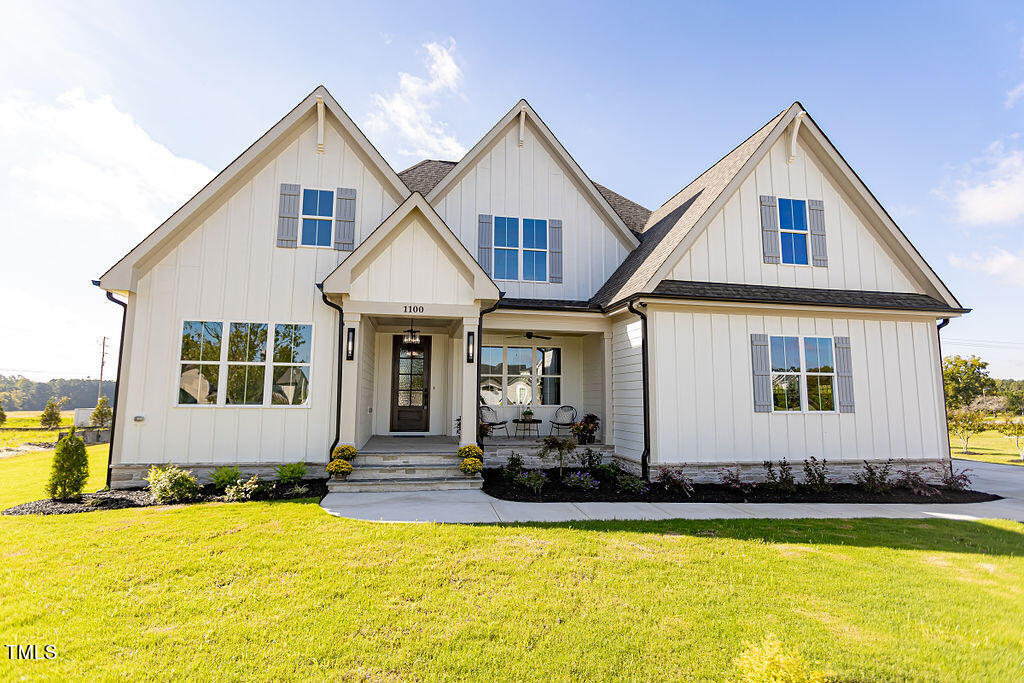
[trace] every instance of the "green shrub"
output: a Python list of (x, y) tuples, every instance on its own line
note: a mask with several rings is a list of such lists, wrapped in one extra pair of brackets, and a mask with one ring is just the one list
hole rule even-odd
[(532, 490), (536, 495), (540, 494), (542, 489), (547, 483), (547, 475), (541, 470), (522, 470), (517, 475), (515, 481), (516, 484)]
[(6, 414), (3, 408), (2, 401), (0, 401), (0, 426), (2, 426), (6, 421)]
[(223, 466), (215, 469), (211, 474), (211, 481), (218, 492), (224, 493), (228, 487), (237, 483), (241, 477), (241, 473), (238, 467), (232, 466)]
[(890, 474), (892, 463), (891, 459), (880, 466), (864, 461), (864, 465), (863, 472), (854, 473), (854, 478), (858, 485), (867, 491), (873, 493), (882, 493), (891, 489), (894, 484), (891, 479)]
[(615, 481), (618, 492), (631, 493), (637, 495), (646, 495), (649, 491), (649, 484), (642, 478), (623, 471), (619, 473)]
[(244, 482), (239, 480), (234, 484), (227, 487), (225, 491), (225, 499), (229, 502), (244, 502), (252, 500), (258, 496), (263, 487), (258, 475), (254, 475)]
[(611, 462), (594, 466), (591, 471), (603, 482), (615, 482), (622, 472), (622, 468), (620, 464), (617, 460), (612, 460)]
[(57, 443), (47, 487), (47, 493), (51, 498), (60, 500), (77, 499), (81, 497), (81, 493), (88, 478), (88, 458), (83, 440), (74, 434), (75, 431), (73, 425), (70, 432)]
[(825, 459), (817, 460), (815, 456), (811, 456), (809, 459), (805, 459), (803, 467), (805, 478), (803, 484), (816, 492), (828, 492), (833, 488), (834, 482), (829, 475), (829, 468)]
[(596, 491), (599, 487), (599, 482), (589, 473), (585, 471), (576, 471), (568, 474), (563, 478), (562, 483), (567, 487), (587, 491)]
[(113, 413), (107, 396), (103, 395), (99, 399), (94, 409), (90, 415), (90, 425), (103, 428), (110, 425)]
[(592, 470), (602, 464), (603, 459), (601, 453), (590, 448), (586, 448), (579, 456), (581, 467), (588, 470)]
[(61, 418), (60, 412), (63, 406), (69, 399), (68, 397), (63, 397), (59, 399), (53, 398), (48, 400), (40, 416), (40, 426), (44, 428), (55, 429), (60, 426)]
[(502, 477), (507, 481), (511, 483), (515, 483), (517, 476), (524, 470), (524, 463), (523, 458), (519, 453), (513, 452), (508, 458), (506, 465), (502, 467)]
[(823, 683), (830, 678), (826, 672), (816, 670), (797, 653), (786, 649), (776, 638), (769, 636), (759, 645), (747, 647), (746, 651), (733, 661), (740, 673), (739, 680), (745, 683)]
[(563, 470), (565, 458), (569, 456), (577, 447), (577, 442), (572, 439), (564, 438), (564, 439), (557, 436), (547, 436), (542, 439), (542, 446), (537, 457), (544, 458), (552, 455), (558, 462), (559, 475), (561, 478)]
[(763, 461), (763, 467), (765, 470), (765, 480), (764, 484), (767, 488), (789, 492), (795, 491), (796, 487), (795, 477), (792, 472), (792, 466), (784, 457), (779, 463), (779, 470), (777, 474), (773, 464), (770, 460)]
[(307, 473), (307, 469), (305, 463), (288, 463), (276, 467), (275, 472), (279, 483), (284, 486), (296, 484), (300, 483)]
[(190, 472), (172, 465), (162, 467), (152, 466), (146, 476), (150, 484), (149, 489), (154, 499), (161, 504), (173, 504), (194, 501), (200, 497), (200, 488), (195, 476)]

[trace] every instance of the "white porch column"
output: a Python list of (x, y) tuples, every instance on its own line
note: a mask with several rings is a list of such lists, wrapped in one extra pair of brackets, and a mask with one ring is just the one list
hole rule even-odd
[[(478, 418), (477, 413), (478, 400), (477, 371), (479, 360), (477, 356), (479, 344), (479, 318), (463, 318), (462, 333), (462, 352), (456, 360), (462, 365), (461, 426), (460, 447), (471, 444), (476, 443)], [(467, 362), (467, 342), (470, 332), (474, 336), (473, 363)]]
[[(360, 345), (361, 313), (350, 313), (346, 311), (344, 315), (345, 335), (343, 339), (342, 358), (343, 369), (341, 407), (339, 418), (340, 422), (340, 445), (353, 445), (357, 447), (356, 437), (357, 408), (359, 373), (359, 359), (364, 351)], [(350, 337), (353, 341), (353, 355), (351, 360), (347, 357)]]
[(613, 404), (613, 383), (612, 344), (612, 333), (605, 330), (602, 334), (602, 357), (604, 372), (604, 418), (601, 426), (603, 439), (603, 443), (614, 446), (614, 436), (613, 427), (614, 423)]

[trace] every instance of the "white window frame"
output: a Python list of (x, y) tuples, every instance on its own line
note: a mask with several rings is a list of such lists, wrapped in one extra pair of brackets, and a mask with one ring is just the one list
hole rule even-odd
[[(313, 405), (313, 363), (315, 348), (315, 325), (310, 321), (271, 321), (242, 319), (208, 318), (204, 319), (199, 316), (179, 318), (178, 329), (177, 359), (174, 365), (175, 374), (172, 379), (173, 394), (171, 404), (173, 408), (196, 409), (229, 408), (227, 409), (310, 409)], [(186, 404), (178, 402), (182, 364), (205, 364), (218, 366), (218, 394), (216, 403), (200, 404)], [(181, 359), (183, 343), (181, 338), (184, 330), (184, 323), (190, 321), (221, 324), (222, 334), (220, 356), (218, 361), (186, 361)], [(228, 361), (228, 347), (231, 323), (251, 323), (268, 325), (267, 349), (263, 363), (254, 362)], [(229, 365), (265, 365), (264, 380), (263, 402), (259, 404), (227, 404), (226, 399), (226, 385)], [(306, 325), (310, 327), (310, 363), (273, 363), (273, 347), (277, 325)], [(273, 404), (270, 399), (273, 386), (273, 368), (275, 366), (299, 366), (307, 368), (309, 385), (309, 392), (305, 403), (296, 405)]]
[[(300, 198), (300, 213), (297, 240), (297, 247), (303, 248), (322, 249), (333, 249), (335, 222), (335, 216), (337, 199), (335, 190), (320, 188), (300, 186), (299, 196)], [(302, 238), (303, 224), (306, 219), (319, 220), (325, 220), (329, 222), (330, 232), (330, 238), (327, 245), (320, 245), (316, 244), (310, 245), (302, 243)], [(305, 190), (320, 192), (330, 192), (331, 196), (331, 213), (329, 217), (317, 215), (309, 215), (304, 213), (305, 206), (304, 197)]]
[[(779, 265), (799, 268), (808, 267), (812, 267), (812, 260), (810, 238), (809, 211), (807, 207), (808, 199), (793, 196), (785, 197), (776, 197), (776, 204), (779, 217)], [(781, 224), (781, 210), (779, 207), (780, 200), (799, 201), (804, 202), (805, 218), (807, 229), (803, 231), (783, 228)], [(783, 233), (804, 235), (805, 239), (807, 254), (807, 263), (785, 263), (782, 259), (782, 237)], [(793, 336), (791, 335), (782, 335), (785, 336)]]
[[(522, 227), (520, 237), (521, 252), (520, 261), (520, 281), (528, 283), (544, 283), (548, 282), (550, 265), (548, 260), (549, 248), (549, 223), (548, 219), (530, 219), (520, 218), (519, 220)], [(525, 220), (543, 221), (545, 229), (545, 249), (529, 248), (525, 246)], [(526, 252), (542, 253), (544, 256), (544, 262), (545, 278), (541, 280), (525, 278), (525, 258)]]
[[(516, 279), (494, 277), (494, 281), (542, 284), (550, 283), (550, 264), (549, 260), (550, 246), (550, 219), (528, 219), (530, 220), (541, 221), (545, 222), (546, 249), (527, 248), (524, 244), (524, 224), (525, 218), (514, 216), (502, 216), (494, 215), (492, 219), (491, 235), (492, 239), (492, 260), (496, 265), (497, 261), (496, 255), (498, 250), (516, 251), (517, 275)], [(524, 279), (524, 255), (526, 251), (544, 253), (545, 271), (545, 276), (544, 280)], [(498, 218), (517, 220), (517, 247), (505, 247), (497, 245), (496, 234)]]
[[(541, 404), (538, 399), (538, 388), (541, 378), (558, 378), (560, 382), (560, 394), (564, 392), (562, 382), (564, 378), (565, 348), (558, 344), (533, 345), (529, 344), (497, 344), (484, 342), (481, 347), (502, 348), (502, 375), (481, 372), (481, 381), (485, 378), (501, 377), (501, 387), (500, 400), (496, 407), (532, 407), (536, 408), (563, 405), (560, 395), (560, 403)], [(527, 403), (508, 403), (508, 382), (509, 378), (508, 353), (508, 348), (528, 348), (532, 349), (531, 376), (531, 401)], [(557, 374), (541, 375), (541, 360), (538, 349), (558, 349), (563, 370)], [(478, 382), (477, 391), (478, 398), (480, 393), (480, 387)]]
[[(838, 414), (838, 399), (836, 383), (835, 354), (835, 343), (832, 337), (813, 335), (797, 335), (781, 333), (769, 335), (769, 373), (771, 385), (774, 386), (774, 378), (781, 375), (798, 377), (799, 387), (800, 410), (783, 410), (776, 408), (774, 398), (774, 390), (772, 394), (772, 412), (782, 415), (809, 414), (811, 415)], [(800, 364), (800, 372), (778, 371), (771, 369), (771, 341), (775, 338), (796, 338), (798, 343), (798, 349)], [(820, 339), (827, 339), (832, 348), (833, 360), (833, 369), (832, 373), (824, 372), (811, 372), (807, 370), (805, 347), (805, 342), (807, 338)], [(809, 410), (809, 400), (808, 396), (809, 386), (807, 379), (811, 375), (832, 377), (833, 397), (833, 410)]]

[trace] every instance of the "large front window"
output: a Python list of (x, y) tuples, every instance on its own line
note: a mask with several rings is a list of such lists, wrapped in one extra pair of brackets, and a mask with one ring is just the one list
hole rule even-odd
[(561, 401), (561, 349), (557, 347), (484, 346), (482, 350), (480, 396), (482, 402), (487, 405), (515, 405), (519, 406), (558, 405)]
[(835, 410), (834, 395), (833, 391), (835, 375), (833, 351), (833, 340), (829, 338), (805, 337), (801, 346), (801, 338), (794, 336), (771, 336), (770, 341), (770, 350), (772, 373), (773, 407), (775, 412), (798, 412), (804, 410), (811, 412), (829, 412)]

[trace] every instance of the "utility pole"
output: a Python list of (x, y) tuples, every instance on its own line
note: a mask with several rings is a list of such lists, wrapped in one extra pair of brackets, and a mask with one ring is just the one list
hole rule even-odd
[(97, 405), (102, 395), (102, 385), (105, 362), (107, 354), (107, 350), (106, 350), (108, 338), (107, 336), (103, 336), (101, 342), (101, 361), (98, 386)]

